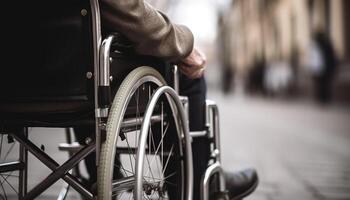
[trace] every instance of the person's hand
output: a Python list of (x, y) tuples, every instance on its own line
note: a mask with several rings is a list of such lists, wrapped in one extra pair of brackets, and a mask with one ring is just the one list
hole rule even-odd
[(193, 49), (189, 56), (188, 56), (180, 61), (178, 64), (179, 69), (182, 73), (188, 77), (193, 79), (202, 77), (204, 73), (206, 61), (206, 58), (204, 54), (196, 48), (193, 48)]

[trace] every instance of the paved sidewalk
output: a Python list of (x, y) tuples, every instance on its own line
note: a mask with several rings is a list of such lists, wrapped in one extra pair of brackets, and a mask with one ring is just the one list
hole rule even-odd
[(292, 102), (233, 96), (225, 96), (211, 89), (208, 96), (219, 104), (221, 119), (223, 159), (223, 164), (226, 169), (238, 169), (249, 166), (257, 167), (260, 178), (260, 184), (255, 193), (246, 200), (350, 200), (350, 109), (338, 107), (320, 107), (308, 102)]
[[(225, 169), (234, 170), (249, 166), (257, 167), (260, 179), (260, 184), (255, 192), (246, 200), (350, 200), (350, 109), (341, 107), (320, 107), (308, 102), (281, 101), (258, 98), (249, 98), (242, 96), (224, 96), (215, 89), (209, 89), (208, 97), (219, 104), (222, 136), (221, 137), (223, 157), (223, 165)], [(64, 152), (58, 151), (57, 144), (65, 141), (63, 129), (32, 129), (30, 136), (36, 145), (40, 146), (45, 143), (45, 151), (54, 157), (58, 163), (63, 163), (69, 156)], [(43, 180), (51, 171), (31, 156), (29, 168), (30, 174), (30, 188)], [(58, 193), (64, 184), (63, 181), (59, 181), (42, 195), (38, 199), (52, 200), (57, 198)], [(71, 192), (68, 199), (80, 199), (79, 195), (75, 192)]]

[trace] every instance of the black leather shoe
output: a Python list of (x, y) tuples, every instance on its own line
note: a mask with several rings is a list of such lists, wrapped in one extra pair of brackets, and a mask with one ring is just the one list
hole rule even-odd
[(258, 177), (256, 170), (251, 168), (248, 168), (243, 170), (232, 172), (225, 172), (226, 188), (228, 191), (228, 193), (230, 200), (239, 200), (247, 196), (253, 192), (256, 188), (259, 182)]

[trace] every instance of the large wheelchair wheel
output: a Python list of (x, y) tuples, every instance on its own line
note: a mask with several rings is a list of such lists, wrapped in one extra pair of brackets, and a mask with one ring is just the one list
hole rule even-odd
[[(189, 191), (186, 179), (190, 176), (186, 171), (188, 151), (183, 144), (183, 137), (179, 127), (182, 123), (167, 96), (163, 95), (157, 100), (152, 112), (146, 131), (141, 131), (141, 126), (143, 122), (143, 117), (154, 92), (160, 87), (166, 85), (165, 81), (162, 77), (155, 69), (148, 67), (139, 67), (131, 72), (122, 83), (114, 99), (107, 122), (106, 135), (106, 139), (101, 148), (100, 161), (98, 171), (98, 199), (104, 200), (119, 199), (171, 199), (178, 200), (185, 199)], [(140, 171), (140, 163), (142, 168), (141, 173), (136, 173)]]

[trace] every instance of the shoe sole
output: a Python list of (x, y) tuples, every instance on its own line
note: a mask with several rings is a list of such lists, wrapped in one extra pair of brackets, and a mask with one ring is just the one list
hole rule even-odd
[(253, 192), (254, 192), (258, 185), (259, 181), (259, 179), (257, 179), (257, 180), (253, 186), (252, 186), (245, 192), (235, 197), (230, 199), (231, 200), (241, 200), (245, 197), (246, 197), (252, 193)]

